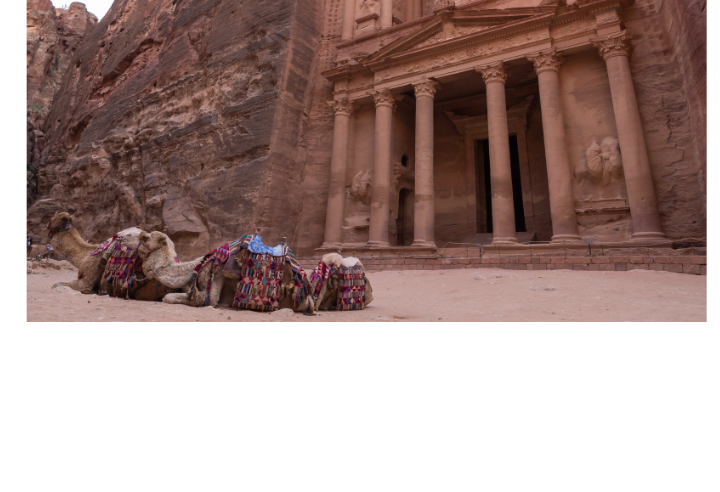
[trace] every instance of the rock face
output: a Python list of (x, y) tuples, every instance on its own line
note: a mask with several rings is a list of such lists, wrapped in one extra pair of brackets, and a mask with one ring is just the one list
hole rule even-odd
[(56, 92), (60, 85), (75, 51), (82, 40), (97, 24), (97, 18), (87, 10), (84, 4), (77, 2), (72, 3), (68, 9), (55, 9), (49, 0), (27, 0), (27, 94), (28, 136), (27, 181), (28, 207), (37, 196), (37, 181), (36, 170), (40, 165), (45, 145), (45, 137), (42, 129)]
[(247, 1), (240, 3), (235, 0), (116, 0), (108, 13), (77, 50), (46, 124), (50, 152), (38, 178), (42, 199), (28, 211), (30, 229), (43, 222), (55, 208), (68, 208), (86, 237), (101, 238), (130, 224), (144, 223), (148, 230), (167, 228), (181, 255), (204, 254), (210, 246), (259, 227), (270, 242), (296, 233), (300, 196), (300, 178), (306, 157), (303, 134), (311, 92), (321, 16), (318, 0)]

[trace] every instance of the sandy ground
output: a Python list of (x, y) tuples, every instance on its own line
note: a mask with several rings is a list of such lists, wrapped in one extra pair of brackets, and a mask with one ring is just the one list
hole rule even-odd
[(311, 317), (285, 310), (272, 313), (258, 313), (227, 308), (196, 308), (159, 302), (147, 302), (80, 294), (66, 287), (53, 288), (54, 283), (76, 279), (76, 271), (66, 262), (58, 262), (60, 268), (36, 268), (27, 275), (28, 321), (163, 321), (168, 322), (191, 321), (286, 321), (307, 322), (330, 321), (460, 321), (486, 322), (491, 321), (707, 321), (706, 276), (639, 270), (625, 272), (549, 271), (520, 271), (493, 269), (478, 269), (423, 271), (388, 271), (369, 273), (376, 299), (364, 311), (346, 312), (323, 312)]

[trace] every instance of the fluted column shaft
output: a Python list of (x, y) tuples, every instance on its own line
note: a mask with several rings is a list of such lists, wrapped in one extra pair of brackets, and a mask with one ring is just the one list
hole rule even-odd
[(368, 246), (380, 247), (389, 246), (390, 189), (392, 168), (391, 160), (393, 133), (393, 116), (395, 104), (395, 99), (388, 89), (382, 89), (374, 92), (376, 110), (373, 173), (370, 222)]
[(355, 23), (355, 16), (356, 0), (344, 0), (343, 26), (341, 38), (343, 40), (349, 40), (354, 37)]
[(629, 63), (629, 36), (625, 31), (602, 38), (593, 40), (593, 44), (598, 48), (606, 63), (616, 123), (630, 210), (633, 226), (633, 239), (643, 239), (664, 238), (660, 221), (657, 199), (654, 187), (647, 149)]
[(334, 108), (335, 114), (331, 160), (330, 179), (325, 229), (325, 237), (323, 247), (332, 248), (338, 247), (342, 241), (342, 226), (344, 218), (345, 190), (346, 170), (347, 164), (350, 120), (352, 112), (352, 103), (346, 98), (328, 102)]
[(490, 159), (490, 170), (493, 228), (493, 243), (517, 242), (515, 226), (515, 217), (512, 184), (509, 138), (505, 92), (506, 75), (504, 71), (502, 62), (497, 62), (477, 69), (482, 75), (486, 85), (488, 130)]
[(414, 203), (414, 239), (413, 246), (430, 247), (435, 247), (434, 236), (434, 160), (434, 95), (439, 86), (436, 81), (425, 80), (414, 85), (416, 101), (415, 150), (415, 180)]
[(393, 12), (392, 5), (392, 0), (381, 0), (380, 24), (380, 28), (392, 27), (392, 18)]
[(566, 141), (560, 94), (559, 67), (563, 60), (555, 48), (526, 57), (534, 62), (538, 78), (548, 180), (549, 196), (553, 233), (552, 242), (580, 241), (575, 208), (573, 188), (573, 179), (567, 151)]

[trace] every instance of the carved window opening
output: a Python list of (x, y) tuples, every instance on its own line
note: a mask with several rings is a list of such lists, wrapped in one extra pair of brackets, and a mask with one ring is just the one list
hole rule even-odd
[(403, 155), (401, 158), (401, 165), (404, 167), (408, 167), (408, 159), (407, 155)]

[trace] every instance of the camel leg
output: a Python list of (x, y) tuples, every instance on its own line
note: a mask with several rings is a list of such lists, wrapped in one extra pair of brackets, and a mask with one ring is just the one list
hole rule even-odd
[(214, 275), (210, 294), (210, 301), (209, 305), (214, 307), (218, 306), (222, 291), (224, 283), (225, 277), (223, 276), (222, 269), (218, 268)]
[(60, 286), (66, 286), (71, 288), (83, 294), (92, 294), (93, 290), (93, 286), (88, 284), (82, 279), (78, 279), (68, 282), (59, 282), (53, 285), (53, 288)]
[(188, 293), (172, 293), (168, 294), (163, 297), (163, 302), (171, 304), (182, 304), (190, 306), (197, 307), (204, 306), (207, 293), (207, 291), (198, 291), (194, 299), (190, 299)]
[(172, 293), (168, 294), (163, 297), (163, 302), (171, 304), (181, 304), (198, 307), (204, 305), (205, 298), (206, 294), (205, 292), (198, 292), (194, 299), (188, 299), (188, 293)]

